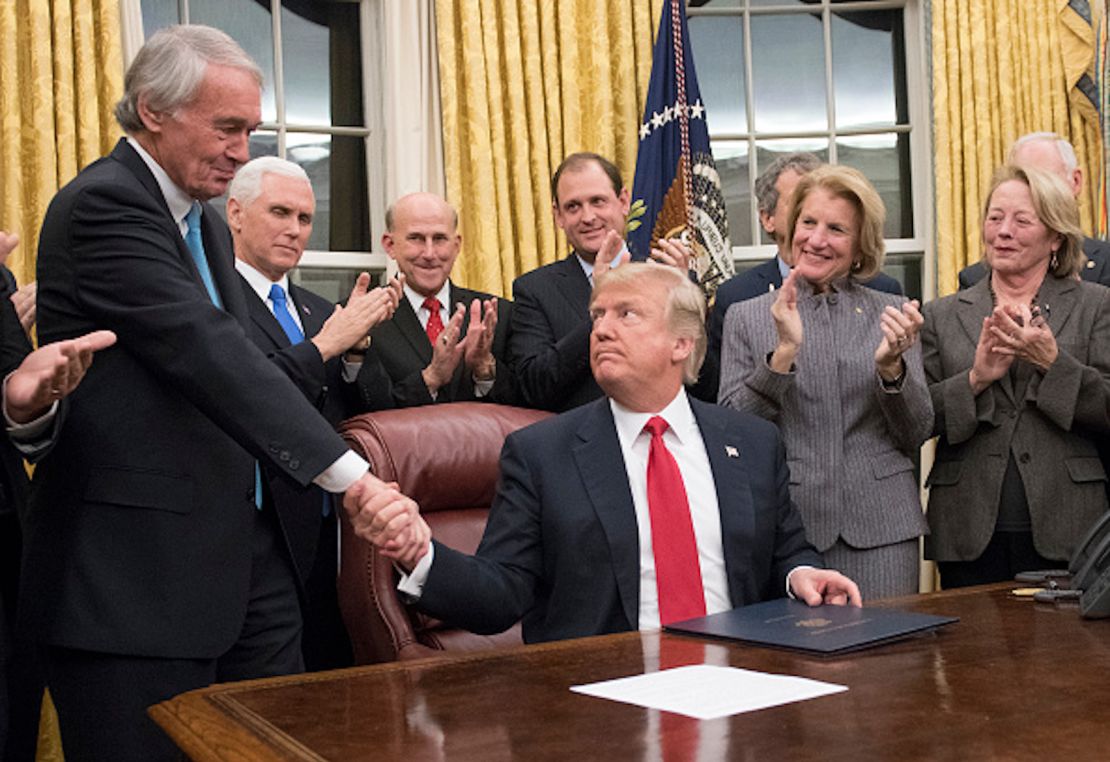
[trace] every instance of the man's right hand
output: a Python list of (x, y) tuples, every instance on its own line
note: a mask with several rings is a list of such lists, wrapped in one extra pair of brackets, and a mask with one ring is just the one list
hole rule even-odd
[(74, 339), (50, 343), (28, 354), (17, 369), (10, 374), (4, 389), (4, 409), (10, 419), (16, 423), (28, 423), (44, 415), (53, 403), (69, 394), (77, 387), (91, 363), (95, 352), (112, 346), (116, 341), (116, 334), (102, 329)]
[(430, 544), (430, 529), (419, 514), (416, 502), (401, 493), (396, 483), (386, 483), (367, 472), (345, 492), (343, 502), (356, 535), (374, 545), (385, 556), (392, 559), (409, 572), (427, 552)]

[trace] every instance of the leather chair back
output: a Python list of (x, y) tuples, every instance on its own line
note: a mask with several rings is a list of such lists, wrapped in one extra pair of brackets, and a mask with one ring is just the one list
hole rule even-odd
[[(361, 415), (345, 421), (339, 431), (349, 445), (370, 462), (374, 474), (383, 480), (397, 482), (402, 492), (415, 500), (437, 540), (462, 552), (474, 553), (481, 539), (499, 475), (499, 456), (505, 437), (515, 430), (552, 415), (546, 412), (485, 403), (461, 402), (375, 412)], [(415, 610), (402, 601), (396, 589), (398, 576), (389, 559), (379, 555), (372, 544), (355, 536), (343, 513), (338, 601), (351, 638), (356, 664), (420, 658), (448, 651), (469, 651), (522, 643), (518, 625), (499, 636), (484, 636), (452, 628)]]

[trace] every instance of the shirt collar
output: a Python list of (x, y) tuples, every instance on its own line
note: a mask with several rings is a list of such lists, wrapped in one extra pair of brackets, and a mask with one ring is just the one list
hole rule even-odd
[[(406, 295), (415, 314), (419, 314), (419, 310), (423, 308), (424, 302), (427, 297), (420, 294), (414, 290), (406, 283), (403, 288)], [(435, 296), (441, 306), (441, 311), (446, 308), (450, 313), (450, 280), (447, 278)]]
[(133, 136), (127, 136), (127, 142), (133, 148), (151, 171), (159, 187), (166, 202), (172, 217), (184, 234), (186, 227), (184, 220), (194, 201), (187, 193), (176, 185), (161, 166), (141, 145)]
[(234, 262), (236, 269), (248, 283), (254, 292), (265, 302), (269, 300), (271, 287), (275, 284), (280, 285), (288, 297), (289, 291), (289, 280), (287, 274), (283, 274), (279, 281), (272, 281), (265, 275), (251, 265), (240, 259), (236, 258)]
[(696, 423), (684, 387), (680, 387), (676, 396), (666, 407), (655, 413), (636, 412), (624, 407), (611, 398), (609, 400), (619, 438), (623, 442), (633, 443), (651, 417), (658, 415), (668, 422), (669, 428), (681, 444), (685, 444), (688, 440), (690, 430)]
[(784, 280), (788, 277), (791, 267), (783, 260), (781, 256), (776, 255), (776, 261), (782, 279)]

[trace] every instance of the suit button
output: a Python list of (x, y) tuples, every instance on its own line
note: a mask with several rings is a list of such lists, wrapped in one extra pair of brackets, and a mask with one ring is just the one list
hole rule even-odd
[(1030, 462), (1031, 458), (1030, 454), (1028, 452), (1020, 453), (1019, 459), (1019, 463), (1026, 464)]
[(291, 456), (289, 451), (282, 450), (279, 455), (279, 459), (282, 461), (289, 461)]
[(279, 450), (279, 448), (275, 445), (271, 444), (269, 447), (269, 451), (276, 454)]
[(288, 466), (290, 470), (297, 470), (299, 466), (299, 460), (294, 459), (289, 461)]

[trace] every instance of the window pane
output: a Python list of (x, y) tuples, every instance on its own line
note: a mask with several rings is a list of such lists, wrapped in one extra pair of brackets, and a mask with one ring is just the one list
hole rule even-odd
[(750, 7), (757, 7), (780, 6), (789, 6), (810, 5), (819, 4), (813, 0), (750, 0)]
[(913, 238), (913, 227), (910, 160), (908, 135), (892, 133), (876, 135), (841, 137), (837, 139), (838, 163), (854, 167), (862, 172), (873, 184), (883, 200), (887, 212), (884, 234), (885, 238)]
[(308, 247), (313, 250), (370, 251), (370, 235), (364, 138), (357, 137), (288, 133), (287, 138), (287, 158), (303, 167), (310, 177), (316, 199), (316, 215)]
[(363, 126), (361, 47), (358, 3), (326, 3), (285, 0), (282, 9), (283, 60), (286, 118), (291, 123), (316, 125)]
[(179, 23), (178, 6), (177, 0), (142, 0), (140, 5), (142, 16), (144, 37), (148, 38), (156, 31), (161, 28)]
[[(299, 267), (290, 276), (293, 282), (322, 297), (334, 303), (344, 302), (348, 299), (361, 271), (350, 269), (313, 268)], [(379, 279), (375, 277), (375, 273), (371, 273), (372, 278), (371, 282), (372, 286), (379, 284)]]
[(844, 128), (890, 126), (907, 120), (904, 69), (901, 64), (905, 57), (902, 42), (902, 11), (881, 10), (872, 12), (833, 14), (831, 20), (833, 75), (837, 127)]
[(729, 224), (730, 241), (733, 246), (751, 245), (752, 241), (751, 222), (751, 205), (749, 181), (749, 149), (746, 141), (717, 140), (712, 142), (712, 150), (717, 169), (720, 176)]
[[(759, 141), (756, 147), (756, 178), (776, 160), (791, 153), (804, 152), (814, 153), (821, 161), (827, 162), (829, 157), (829, 141), (825, 138), (802, 138)], [(759, 224), (758, 228), (760, 244), (775, 244), (774, 240)], [(754, 202), (758, 205), (758, 199)]]
[(751, 20), (754, 106), (756, 130), (766, 132), (794, 132), (824, 130), (828, 129), (822, 26), (820, 15), (795, 14), (780, 16), (753, 16)]
[(277, 117), (274, 96), (274, 79), (272, 19), (269, 9), (252, 0), (189, 0), (190, 23), (209, 25), (222, 30), (232, 37), (251, 57), (261, 68), (264, 78), (262, 97), (262, 118), (266, 121), (275, 121)]
[(703, 102), (706, 106), (707, 124), (713, 133), (730, 133), (747, 132), (742, 21), (740, 17), (696, 17), (689, 19), (689, 30), (697, 75)]
[(690, 0), (687, 4), (688, 8), (698, 8), (702, 7), (717, 8), (736, 8), (741, 7), (743, 0)]

